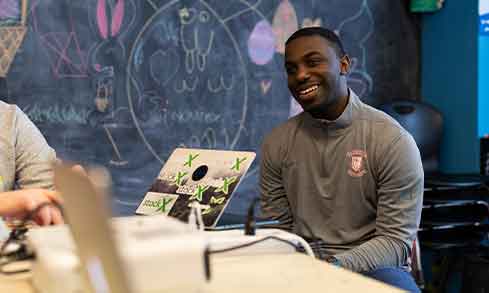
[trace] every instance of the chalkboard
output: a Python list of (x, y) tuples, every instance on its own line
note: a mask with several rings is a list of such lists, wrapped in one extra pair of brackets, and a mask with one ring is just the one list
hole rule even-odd
[[(114, 183), (114, 212), (121, 215), (133, 213), (163, 164), (173, 149), (180, 146), (190, 147), (257, 151), (259, 160), (259, 146), (265, 134), (298, 110), (288, 91), (283, 66), (283, 42), (290, 33), (303, 26), (322, 25), (333, 29), (344, 39), (346, 48), (353, 60), (353, 67), (348, 77), (350, 86), (368, 103), (375, 104), (381, 97), (400, 96), (400, 31), (399, 18), (401, 7), (397, 1), (373, 0), (225, 0), (31, 0), (28, 12), (28, 32), (7, 77), (8, 102), (17, 103), (38, 126), (62, 159), (106, 166), (111, 172)], [(243, 214), (251, 198), (258, 196), (258, 164), (254, 164), (227, 209), (230, 214)]]

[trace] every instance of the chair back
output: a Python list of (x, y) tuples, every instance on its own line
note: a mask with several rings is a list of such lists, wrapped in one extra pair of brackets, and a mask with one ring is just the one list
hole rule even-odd
[(381, 105), (379, 108), (395, 119), (396, 121), (412, 135), (420, 151), (423, 165), (425, 173), (434, 173), (438, 172), (439, 166), (439, 160), (440, 148), (443, 130), (443, 118), (441, 112), (432, 106), (424, 102), (409, 100), (399, 100)]

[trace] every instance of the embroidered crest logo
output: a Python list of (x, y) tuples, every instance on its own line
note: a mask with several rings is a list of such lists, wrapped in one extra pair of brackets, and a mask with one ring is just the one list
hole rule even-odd
[(350, 167), (348, 171), (348, 174), (353, 177), (361, 177), (366, 173), (365, 166), (365, 160), (367, 156), (366, 152), (362, 150), (353, 150), (347, 153), (347, 158), (351, 159), (351, 162)]

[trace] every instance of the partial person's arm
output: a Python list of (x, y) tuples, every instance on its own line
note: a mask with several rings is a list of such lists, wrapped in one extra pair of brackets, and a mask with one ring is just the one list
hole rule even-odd
[[(26, 190), (21, 190), (5, 192), (0, 193), (0, 217), (13, 218), (22, 220), (28, 215), (32, 217), (31, 219), (40, 225), (61, 224), (64, 222), (59, 209), (54, 204), (60, 205), (61, 201), (56, 192), (43, 189), (28, 189)], [(44, 207), (34, 213), (33, 212), (41, 205), (47, 203), (53, 204)]]
[(286, 193), (282, 182), (281, 165), (282, 161), (279, 150), (273, 149), (272, 144), (273, 144), (271, 136), (268, 136), (264, 141), (261, 152), (262, 156), (260, 166), (260, 190), (261, 198), (262, 218), (279, 221), (280, 224), (274, 226), (274, 227), (288, 230), (292, 230), (293, 219)]
[(378, 201), (375, 237), (359, 246), (344, 253), (335, 255), (341, 266), (353, 271), (362, 272), (384, 267), (397, 267), (404, 266), (411, 254), (412, 243), (415, 238), (420, 221), (423, 197), (424, 175), (419, 151), (412, 137), (408, 135), (402, 135), (388, 146), (378, 161), (377, 169), (378, 183)]
[(16, 116), (15, 127), (16, 131), (15, 144), (15, 163), (16, 189), (42, 188), (47, 189), (54, 189), (53, 178), (53, 165), (56, 159), (55, 151), (48, 145), (45, 139), (38, 129), (21, 110), (16, 107)]

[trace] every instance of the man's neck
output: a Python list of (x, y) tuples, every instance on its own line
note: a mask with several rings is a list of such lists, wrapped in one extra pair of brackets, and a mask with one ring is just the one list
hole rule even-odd
[(319, 119), (331, 121), (338, 119), (345, 110), (348, 104), (350, 96), (350, 90), (347, 88), (344, 94), (340, 96), (335, 104), (327, 106), (327, 108), (319, 112), (315, 113), (310, 113), (314, 118)]

